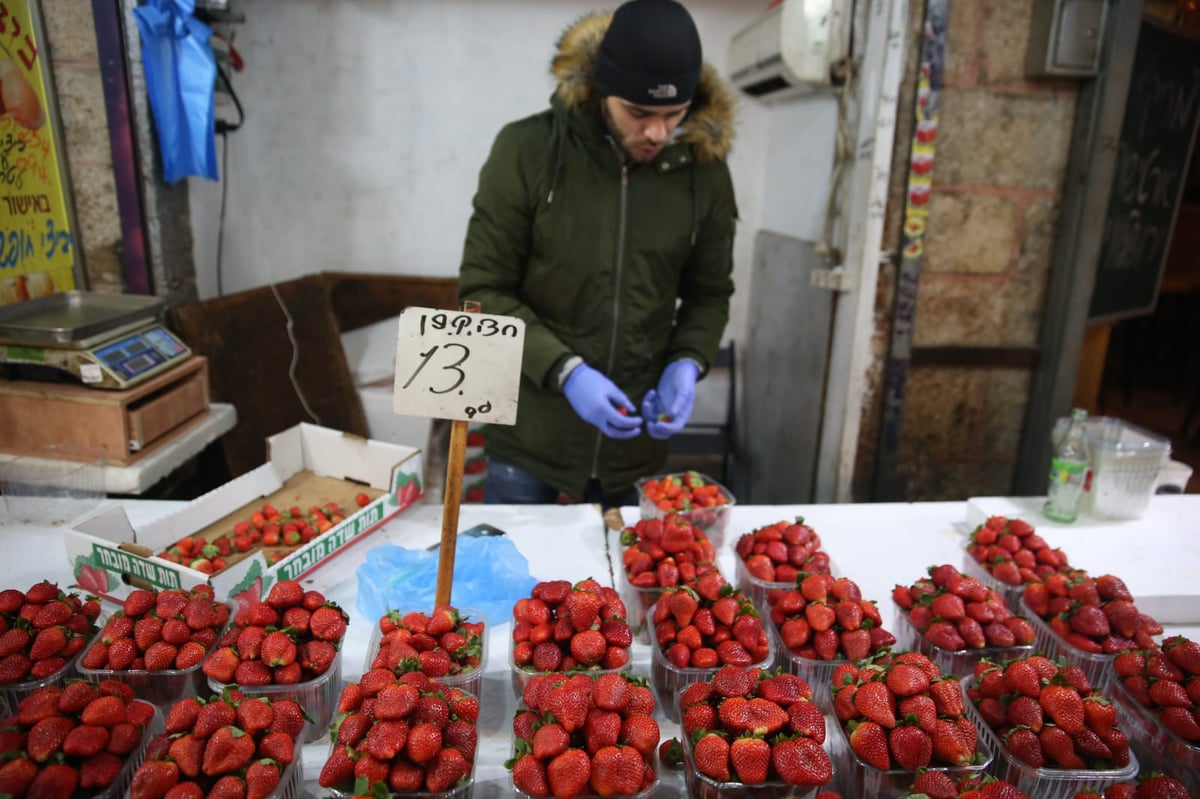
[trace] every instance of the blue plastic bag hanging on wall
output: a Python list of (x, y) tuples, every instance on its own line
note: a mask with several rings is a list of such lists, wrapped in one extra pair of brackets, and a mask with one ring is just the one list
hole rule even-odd
[(150, 103), (156, 126), (166, 182), (174, 183), (189, 175), (218, 179), (214, 129), (214, 93), (216, 66), (210, 42), (211, 29), (193, 17), (195, 0), (149, 0), (146, 4), (133, 9), (141, 35), (142, 56)]
[[(503, 624), (510, 620), (514, 603), (530, 593), (537, 581), (529, 575), (528, 562), (508, 538), (497, 536), (481, 536), (460, 535), (457, 540), (452, 585), (451, 604), (460, 609), (467, 608), (481, 611), (491, 624)], [(413, 550), (389, 544), (369, 550), (357, 571), (358, 584), (357, 609), (365, 617), (376, 621), (389, 610), (414, 610), (429, 612), (434, 608), (439, 557), (439, 551)]]

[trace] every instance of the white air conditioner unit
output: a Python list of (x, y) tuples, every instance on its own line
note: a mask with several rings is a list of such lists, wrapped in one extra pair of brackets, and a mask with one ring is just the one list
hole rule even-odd
[(769, 99), (815, 91), (841, 84), (845, 75), (845, 59), (849, 57), (853, 9), (851, 0), (784, 0), (765, 15), (734, 35), (730, 47), (730, 79), (733, 84), (749, 95)]

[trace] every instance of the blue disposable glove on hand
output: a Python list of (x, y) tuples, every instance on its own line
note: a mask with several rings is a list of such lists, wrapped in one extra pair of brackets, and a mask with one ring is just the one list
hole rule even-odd
[(695, 362), (688, 360), (679, 360), (671, 363), (664, 369), (656, 389), (649, 390), (643, 400), (642, 413), (646, 420), (646, 428), (649, 435), (655, 439), (664, 440), (681, 431), (692, 414), (696, 383), (701, 369)]
[(563, 386), (563, 391), (570, 405), (583, 420), (599, 428), (605, 436), (616, 439), (629, 439), (641, 434), (642, 419), (635, 415), (623, 415), (617, 408), (623, 408), (631, 414), (636, 414), (636, 407), (628, 398), (608, 377), (585, 364), (581, 364), (570, 373)]

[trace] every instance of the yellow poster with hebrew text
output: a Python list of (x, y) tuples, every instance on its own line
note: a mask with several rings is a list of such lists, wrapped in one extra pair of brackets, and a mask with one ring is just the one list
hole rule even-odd
[(75, 288), (75, 257), (71, 216), (59, 160), (61, 144), (51, 115), (57, 111), (47, 102), (50, 73), (47, 53), (35, 26), (33, 0), (0, 0), (0, 306)]

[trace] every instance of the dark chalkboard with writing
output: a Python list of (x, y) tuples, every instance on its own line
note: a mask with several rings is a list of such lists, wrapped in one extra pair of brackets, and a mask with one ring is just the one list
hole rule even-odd
[(1103, 241), (1089, 313), (1089, 318), (1111, 320), (1151, 313), (1155, 305), (1165, 257), (1186, 179), (1200, 112), (1200, 41), (1144, 21), (1139, 37), (1118, 147), (1117, 161), (1103, 232)]

